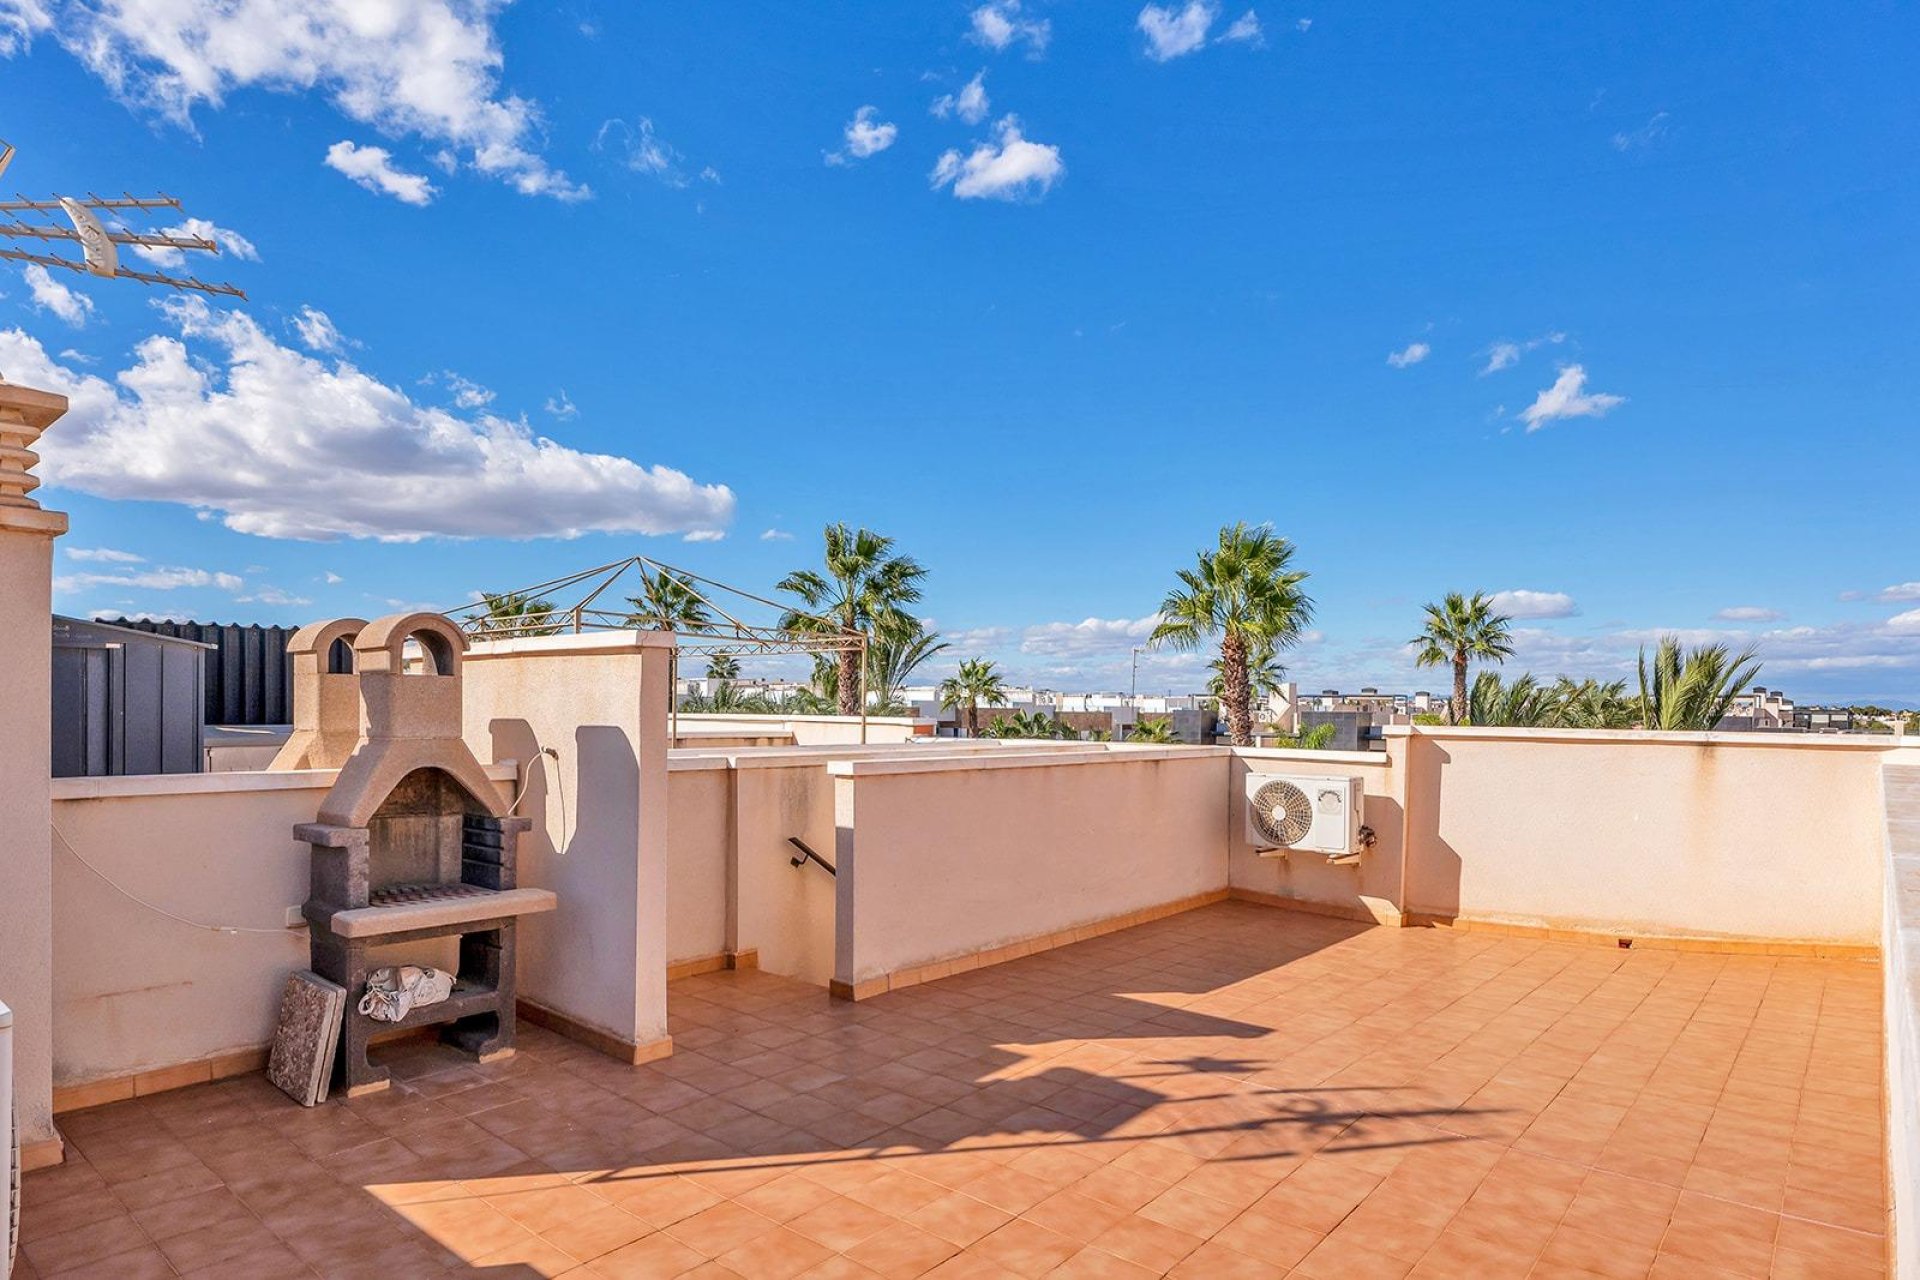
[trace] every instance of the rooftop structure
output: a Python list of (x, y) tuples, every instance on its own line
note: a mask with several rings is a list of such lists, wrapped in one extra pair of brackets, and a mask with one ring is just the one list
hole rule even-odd
[[(353, 698), (322, 682), (354, 621), (295, 641), (297, 738), (274, 768), (185, 775), (51, 778), (46, 696), (28, 696), (0, 742), (0, 995), (12, 1011), (13, 1086), (25, 1179), (19, 1276), (1225, 1276), (1920, 1276), (1920, 750), (1892, 737), (1384, 726), (1376, 752), (929, 739), (919, 718), (686, 715), (673, 722), (676, 634), (617, 628), (467, 635), (432, 614), (365, 626), (353, 651)], [(344, 1084), (320, 1107), (300, 1107), (261, 1076), (284, 982), (350, 926), (381, 922), (375, 855), (432, 854), (431, 876), (386, 871), (406, 884), (499, 873), (490, 823), (514, 826), (511, 886), (553, 908), (517, 919), (514, 946), (482, 942), (493, 1022), (459, 1039), (480, 1061), (396, 1025), (390, 1040), (358, 1027)], [(0, 524), (0, 668), (27, 691), (49, 689), (51, 543), (66, 523), (27, 499), (32, 437), (58, 417), (57, 399), (0, 386)], [(426, 931), (377, 931), (398, 963), (457, 966)], [(406, 781), (435, 767), (462, 790), (415, 806)]]

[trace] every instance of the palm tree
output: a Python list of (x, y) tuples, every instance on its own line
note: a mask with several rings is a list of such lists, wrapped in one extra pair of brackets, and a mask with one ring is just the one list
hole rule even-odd
[(884, 708), (898, 704), (898, 693), (915, 670), (950, 646), (935, 633), (927, 631), (920, 619), (904, 614), (899, 626), (878, 628), (867, 651), (868, 684), (877, 703)]
[(1051, 739), (1062, 736), (1063, 728), (1066, 736), (1077, 736), (1053, 717), (1037, 709), (1016, 712), (1011, 716), (997, 716), (983, 733), (985, 737), (1020, 739)]
[(1713, 729), (1727, 713), (1734, 701), (1761, 672), (1753, 645), (1733, 655), (1725, 644), (1709, 644), (1685, 651), (1678, 636), (1665, 635), (1659, 641), (1650, 667), (1645, 649), (1640, 651), (1638, 716), (1642, 727), (1650, 729), (1702, 731)]
[(1510, 618), (1494, 611), (1491, 599), (1478, 591), (1470, 599), (1457, 592), (1448, 594), (1441, 603), (1425, 606), (1426, 623), (1421, 634), (1409, 643), (1421, 647), (1414, 658), (1420, 667), (1452, 665), (1453, 694), (1448, 713), (1450, 723), (1459, 724), (1468, 707), (1468, 666), (1474, 658), (1499, 663), (1514, 653), (1510, 638)]
[[(1264, 703), (1285, 684), (1286, 668), (1278, 660), (1272, 642), (1261, 641), (1250, 650), (1247, 661), (1248, 682), (1250, 698)], [(1206, 691), (1218, 701), (1224, 698), (1225, 681), (1222, 660), (1217, 657), (1209, 662), (1210, 676)]]
[(706, 672), (707, 678), (720, 682), (732, 682), (739, 678), (740, 669), (737, 658), (731, 654), (721, 653), (710, 656)]
[[(893, 554), (894, 540), (864, 528), (853, 532), (844, 522), (825, 526), (824, 573), (810, 569), (797, 570), (783, 578), (777, 587), (798, 596), (808, 611), (790, 610), (781, 618), (781, 629), (815, 634), (854, 631), (877, 632), (900, 623), (905, 607), (920, 598), (920, 583), (926, 571), (910, 558)], [(860, 706), (858, 655), (852, 648), (838, 652), (838, 708), (841, 715), (858, 715)]]
[(1148, 643), (1192, 651), (1210, 636), (1219, 635), (1222, 695), (1235, 745), (1253, 745), (1249, 659), (1263, 643), (1275, 652), (1293, 645), (1312, 615), (1312, 600), (1300, 589), (1307, 573), (1289, 568), (1295, 548), (1290, 541), (1273, 533), (1270, 525), (1251, 527), (1238, 523), (1220, 529), (1217, 549), (1200, 552), (1196, 568), (1178, 571), (1181, 585), (1168, 593), (1160, 608), (1161, 618)]
[(1563, 676), (1556, 683), (1553, 692), (1558, 708), (1559, 724), (1568, 728), (1618, 729), (1631, 727), (1635, 719), (1635, 702), (1626, 695), (1625, 680), (1602, 683), (1590, 678), (1577, 682)]
[(978, 708), (983, 703), (992, 706), (1005, 705), (1008, 699), (1003, 678), (992, 662), (984, 657), (962, 661), (955, 675), (942, 682), (938, 691), (941, 708), (946, 709), (965, 707), (964, 725), (967, 737), (980, 737)]
[(1552, 688), (1540, 685), (1529, 672), (1504, 685), (1499, 673), (1483, 670), (1474, 680), (1468, 700), (1467, 724), (1484, 727), (1547, 727), (1559, 724), (1561, 707)]
[(663, 568), (646, 575), (641, 595), (627, 598), (633, 609), (624, 621), (627, 626), (642, 630), (699, 632), (709, 630), (712, 624), (711, 614), (694, 587), (690, 576)]
[(1330, 721), (1303, 728), (1293, 736), (1281, 736), (1276, 739), (1274, 745), (1281, 748), (1308, 750), (1324, 750), (1330, 746), (1336, 731), (1336, 725)]
[(481, 634), (503, 634), (513, 636), (536, 636), (557, 634), (561, 629), (551, 601), (531, 598), (527, 593), (514, 592), (496, 593), (481, 592), (481, 600), (486, 612), (473, 622), (473, 630)]
[(1154, 744), (1174, 744), (1180, 741), (1174, 730), (1171, 717), (1158, 717), (1156, 718), (1144, 718), (1137, 722), (1127, 736), (1126, 741), (1131, 742)]

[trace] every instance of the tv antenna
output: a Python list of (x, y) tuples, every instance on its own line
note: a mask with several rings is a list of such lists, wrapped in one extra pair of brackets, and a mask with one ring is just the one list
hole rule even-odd
[[(120, 263), (120, 246), (219, 253), (216, 242), (202, 237), (140, 232), (129, 229), (120, 216), (124, 212), (166, 210), (181, 211), (180, 199), (170, 196), (137, 197), (127, 193), (115, 199), (90, 193), (84, 198), (57, 196), (47, 200), (22, 197), (0, 201), (0, 236), (9, 237), (9, 244), (0, 245), (0, 258), (78, 272), (102, 278), (124, 278), (150, 285), (244, 299), (245, 293), (230, 283), (211, 283), (190, 275), (185, 278), (133, 269)], [(77, 243), (83, 255), (78, 259), (11, 246), (20, 240)], [(0, 141), (0, 175), (4, 175), (16, 152), (12, 146)], [(99, 212), (106, 212), (113, 226), (102, 221)]]

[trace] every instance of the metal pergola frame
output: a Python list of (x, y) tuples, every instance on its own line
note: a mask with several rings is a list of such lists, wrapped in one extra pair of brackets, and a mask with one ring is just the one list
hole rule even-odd
[[(447, 613), (471, 640), (490, 640), (565, 633), (653, 629), (671, 631), (678, 640), (670, 658), (670, 732), (678, 740), (678, 664), (682, 653), (716, 656), (824, 655), (854, 652), (859, 676), (860, 743), (868, 738), (868, 633), (643, 555), (635, 555), (523, 588), (493, 594), (496, 599), (507, 595), (532, 603), (578, 592), (578, 599), (570, 606), (558, 604), (516, 620), (493, 616), (485, 599)], [(643, 590), (667, 575), (716, 617), (698, 630), (638, 627), (632, 621), (632, 611), (598, 608), (595, 604), (629, 573), (635, 574)], [(738, 604), (731, 610), (715, 600), (721, 594), (806, 619), (820, 629), (798, 630), (742, 620)]]

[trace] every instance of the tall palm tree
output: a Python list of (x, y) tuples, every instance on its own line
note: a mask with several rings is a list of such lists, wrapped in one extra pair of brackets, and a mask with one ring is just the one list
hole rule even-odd
[(1005, 705), (1008, 699), (1003, 678), (992, 662), (984, 657), (962, 661), (955, 675), (942, 682), (938, 690), (941, 706), (945, 709), (964, 708), (964, 725), (967, 737), (980, 737), (979, 706), (983, 703), (992, 706)]
[(1160, 608), (1161, 618), (1148, 643), (1192, 651), (1213, 635), (1219, 635), (1222, 695), (1234, 744), (1253, 745), (1249, 659), (1263, 643), (1276, 652), (1294, 644), (1312, 615), (1313, 603), (1300, 587), (1308, 574), (1290, 568), (1295, 545), (1265, 525), (1254, 527), (1238, 523), (1220, 529), (1217, 548), (1200, 552), (1196, 568), (1178, 571), (1181, 585), (1168, 593)]
[[(825, 526), (824, 572), (811, 569), (795, 570), (780, 581), (777, 588), (800, 597), (807, 611), (789, 610), (780, 621), (781, 629), (813, 633), (848, 630), (873, 632), (901, 625), (905, 606), (918, 600), (925, 570), (909, 557), (893, 554), (894, 540), (864, 528), (854, 531), (843, 522)], [(841, 715), (857, 715), (860, 710), (858, 654), (850, 648), (838, 652), (838, 708)]]
[(936, 632), (928, 632), (920, 619), (903, 614), (900, 626), (878, 628), (867, 650), (868, 685), (875, 699), (881, 706), (892, 706), (898, 702), (898, 693), (913, 673), (931, 658), (950, 647)]
[(712, 616), (694, 587), (691, 577), (668, 569), (658, 569), (647, 575), (640, 595), (627, 598), (633, 608), (626, 618), (626, 625), (641, 630), (700, 632), (711, 628)]
[(739, 679), (740, 669), (737, 658), (733, 654), (722, 653), (712, 655), (708, 661), (706, 674), (709, 679), (719, 682), (731, 682)]
[(497, 593), (481, 592), (481, 601), (486, 611), (471, 624), (474, 631), (483, 634), (501, 634), (515, 636), (536, 636), (557, 634), (561, 629), (551, 601), (533, 598), (526, 593), (515, 592)]
[[(1247, 661), (1248, 682), (1250, 699), (1264, 703), (1285, 684), (1286, 668), (1278, 660), (1274, 647), (1270, 642), (1262, 641), (1250, 650)], [(1208, 663), (1210, 674), (1207, 686), (1207, 693), (1217, 701), (1224, 699), (1225, 687), (1224, 662), (1217, 656)]]
[(1421, 667), (1452, 665), (1453, 695), (1448, 711), (1449, 723), (1459, 724), (1468, 707), (1468, 667), (1473, 659), (1499, 663), (1514, 653), (1510, 637), (1510, 618), (1495, 611), (1490, 598), (1477, 592), (1469, 598), (1457, 592), (1448, 594), (1441, 603), (1425, 605), (1425, 623), (1422, 633), (1409, 643), (1420, 647), (1414, 658)]
[(1753, 645), (1733, 654), (1726, 645), (1716, 643), (1685, 650), (1678, 636), (1667, 635), (1660, 638), (1650, 667), (1645, 648), (1640, 651), (1638, 716), (1642, 727), (1650, 729), (1702, 731), (1713, 729), (1761, 670)]

